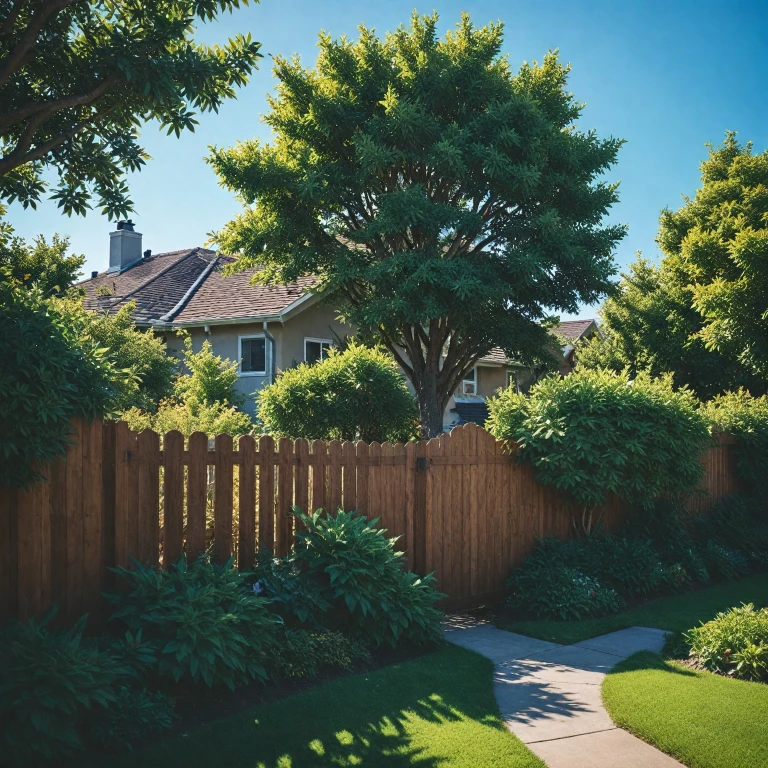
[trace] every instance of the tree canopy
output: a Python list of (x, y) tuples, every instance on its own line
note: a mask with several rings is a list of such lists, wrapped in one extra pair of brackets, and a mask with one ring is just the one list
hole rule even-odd
[(689, 278), (693, 305), (704, 321), (699, 335), (707, 346), (739, 361), (764, 378), (768, 378), (768, 150), (758, 155), (753, 153), (751, 143), (740, 145), (734, 132), (728, 132), (722, 145), (716, 148), (710, 147), (708, 157), (701, 165), (702, 187), (677, 211), (666, 210), (662, 213), (658, 242), (665, 256), (678, 257)]
[(46, 296), (63, 294), (71, 287), (79, 275), (85, 260), (85, 256), (69, 254), (69, 239), (55, 234), (50, 243), (40, 234), (30, 246), (22, 237), (0, 236), (0, 268), (5, 267), (5, 279), (9, 277), (22, 285), (30, 286), (35, 285)]
[(258, 59), (260, 44), (240, 34), (222, 46), (201, 45), (193, 40), (195, 22), (211, 20), (248, 2), (247, 0), (7, 0), (0, 9), (0, 203), (18, 200), (26, 207), (39, 201), (48, 184), (44, 171), (48, 166), (58, 171), (58, 184), (52, 196), (66, 214), (84, 214), (94, 198), (103, 212), (113, 217), (127, 214), (133, 207), (125, 181), (125, 172), (139, 170), (149, 157), (138, 143), (140, 121), (155, 121), (170, 134), (195, 129), (195, 111), (215, 111), (244, 84)]
[(475, 28), (467, 15), (441, 40), (436, 33), (438, 16), (413, 16), (411, 24), (381, 38), (363, 26), (357, 41), (320, 34), (316, 67), (305, 68), (298, 58), (275, 58), (277, 88), (265, 120), (277, 136), (271, 145), (249, 140), (231, 149), (214, 149), (209, 160), (225, 186), (243, 198), (248, 208), (214, 237), (224, 252), (241, 255), (234, 270), (261, 265), (257, 280), (282, 283), (310, 274), (317, 276), (317, 290), (331, 298), (345, 320), (387, 347), (415, 386), (423, 432), (430, 436), (442, 430), (442, 414), (454, 389), (479, 358), (497, 345), (520, 360), (535, 361), (550, 344), (542, 321), (550, 311), (574, 312), (580, 302), (594, 302), (608, 289), (614, 270), (612, 251), (625, 232), (621, 225), (603, 225), (603, 217), (617, 198), (616, 185), (601, 179), (615, 161), (622, 141), (575, 128), (583, 108), (567, 90), (568, 69), (553, 52), (513, 73), (502, 49), (503, 25)]

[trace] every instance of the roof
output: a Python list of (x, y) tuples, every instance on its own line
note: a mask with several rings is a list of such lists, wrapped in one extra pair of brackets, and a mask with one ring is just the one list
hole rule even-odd
[(87, 309), (116, 312), (128, 302), (135, 301), (134, 321), (140, 325), (160, 325), (181, 326), (198, 322), (232, 321), (276, 316), (308, 293), (313, 281), (307, 277), (294, 283), (277, 286), (255, 286), (248, 284), (256, 270), (252, 269), (227, 277), (223, 276), (223, 268), (234, 259), (217, 255), (214, 251), (198, 247), (148, 256), (119, 274), (105, 272), (77, 284), (86, 292), (84, 304)]

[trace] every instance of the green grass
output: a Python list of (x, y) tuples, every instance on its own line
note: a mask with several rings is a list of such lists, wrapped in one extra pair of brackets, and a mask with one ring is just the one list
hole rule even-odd
[(693, 768), (740, 768), (768, 765), (768, 685), (730, 679), (707, 672), (694, 671), (674, 662), (666, 662), (656, 654), (641, 652), (622, 662), (605, 678), (602, 689), (603, 699), (608, 712), (616, 723)]
[(503, 629), (561, 644), (570, 644), (635, 625), (653, 627), (676, 632), (685, 631), (704, 621), (710, 620), (719, 612), (741, 604), (752, 602), (758, 607), (768, 605), (768, 574), (761, 574), (741, 580), (726, 583), (684, 594), (656, 599), (631, 610), (603, 618), (561, 622), (542, 620), (520, 621), (504, 624)]
[(186, 735), (148, 745), (145, 749), (107, 761), (109, 768), (173, 768), (180, 765), (184, 768), (321, 768), (325, 766), (372, 766), (386, 768), (438, 768), (483, 766), (487, 768), (544, 768), (543, 763), (504, 727), (492, 692), (492, 662), (459, 648), (447, 647), (425, 656), (359, 676), (343, 678), (215, 722)]

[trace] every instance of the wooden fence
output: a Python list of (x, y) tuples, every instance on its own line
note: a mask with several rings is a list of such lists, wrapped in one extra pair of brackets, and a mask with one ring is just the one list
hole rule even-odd
[[(251, 567), (260, 549), (287, 554), (293, 541), (295, 521), (289, 509), (358, 509), (400, 538), (397, 546), (406, 553), (408, 567), (422, 573), (435, 571), (439, 587), (456, 607), (498, 596), (508, 572), (529, 553), (537, 536), (572, 536), (572, 522), (582, 511), (552, 488), (538, 485), (529, 466), (517, 465), (507, 447), (478, 426), (466, 425), (432, 440), (405, 444), (333, 442), (243, 437), (235, 444), (228, 434), (211, 440), (197, 432), (186, 443), (180, 434), (132, 433), (125, 423), (77, 422), (67, 458), (43, 470), (49, 479), (24, 491), (0, 490), (0, 615), (37, 616), (55, 601), (67, 618), (100, 607), (100, 592), (113, 586), (112, 566), (129, 566), (132, 559), (167, 568), (183, 554), (194, 557), (213, 543), (219, 562), (234, 555), (241, 570)], [(706, 495), (691, 498), (690, 508), (702, 512), (714, 501), (736, 489), (731, 440), (724, 438), (703, 456)], [(614, 497), (601, 512), (609, 529), (619, 528), (625, 511)]]

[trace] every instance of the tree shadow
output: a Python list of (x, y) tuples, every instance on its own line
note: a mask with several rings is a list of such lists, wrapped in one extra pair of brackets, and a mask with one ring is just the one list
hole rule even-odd
[(625, 659), (620, 662), (609, 671), (608, 675), (613, 675), (628, 672), (648, 670), (652, 670), (689, 677), (697, 677), (696, 670), (687, 668), (679, 664), (675, 664), (670, 661), (665, 659), (659, 654), (648, 651), (641, 651)]

